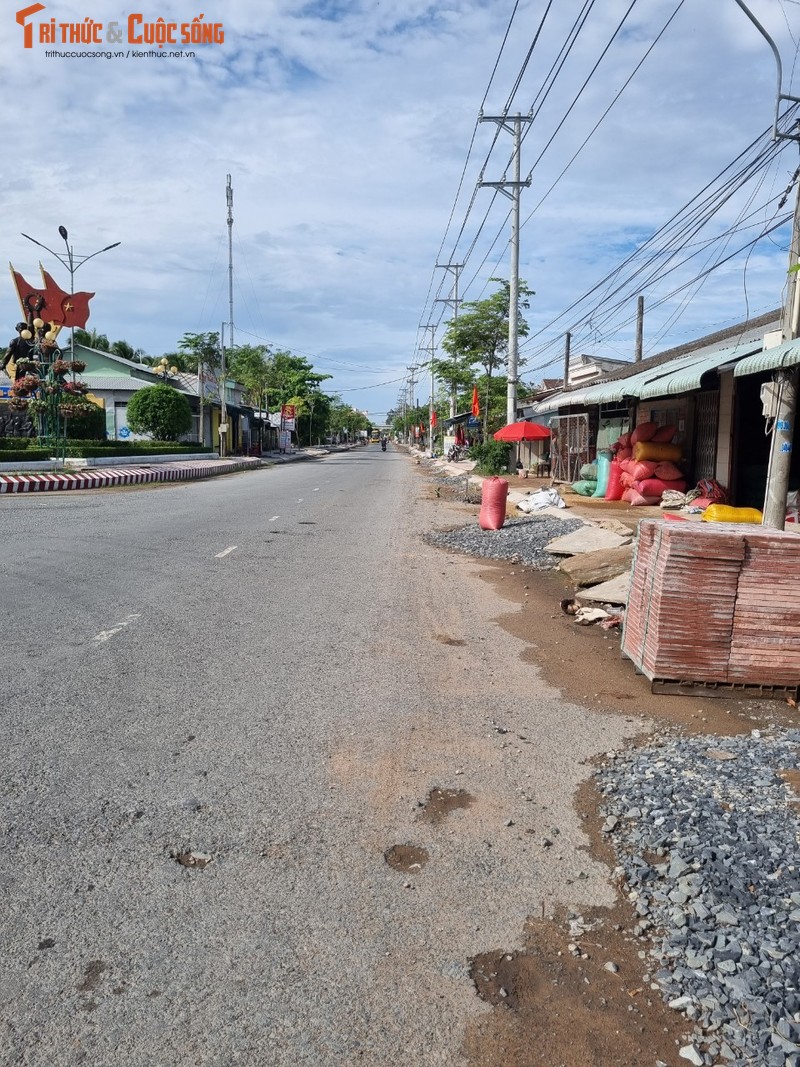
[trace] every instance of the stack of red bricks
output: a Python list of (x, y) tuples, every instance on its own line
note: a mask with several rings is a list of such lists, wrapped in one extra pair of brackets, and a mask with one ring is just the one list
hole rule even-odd
[(794, 687), (800, 684), (800, 535), (755, 525), (675, 522), (667, 520), (641, 520), (635, 554), (621, 649), (648, 679)]

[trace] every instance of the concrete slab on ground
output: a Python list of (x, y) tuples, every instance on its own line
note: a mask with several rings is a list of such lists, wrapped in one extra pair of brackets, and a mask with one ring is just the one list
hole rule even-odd
[(570, 577), (579, 586), (591, 586), (608, 581), (631, 569), (633, 545), (628, 544), (620, 547), (583, 553), (569, 557), (560, 563), (559, 569)]
[(628, 570), (615, 578), (601, 584), (577, 590), (574, 598), (581, 601), (626, 605), (627, 601), (632, 571)]
[(624, 536), (611, 530), (595, 526), (585, 525), (570, 533), (554, 539), (545, 546), (545, 551), (552, 554), (573, 556), (582, 553), (593, 552), (604, 549), (614, 549), (630, 543), (632, 538), (631, 534)]

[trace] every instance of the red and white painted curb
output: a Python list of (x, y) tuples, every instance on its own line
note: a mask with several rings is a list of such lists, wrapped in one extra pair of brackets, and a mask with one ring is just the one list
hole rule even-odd
[(101, 469), (70, 473), (47, 473), (8, 475), (0, 475), (0, 493), (16, 493), (101, 488), (113, 486), (197, 479), (258, 467), (260, 462), (255, 456), (228, 460), (175, 462), (149, 466)]

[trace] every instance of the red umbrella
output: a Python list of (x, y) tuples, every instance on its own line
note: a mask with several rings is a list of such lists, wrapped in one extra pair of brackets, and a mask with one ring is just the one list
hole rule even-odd
[(550, 438), (551, 434), (550, 429), (539, 424), (527, 421), (517, 421), (503, 427), (493, 434), (494, 439), (501, 441), (512, 442), (540, 440)]

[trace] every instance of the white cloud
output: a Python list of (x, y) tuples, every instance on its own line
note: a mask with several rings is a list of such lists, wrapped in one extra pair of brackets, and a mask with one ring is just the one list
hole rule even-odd
[[(203, 6), (205, 21), (224, 22), (225, 44), (205, 47), (195, 59), (74, 59), (45, 57), (43, 45), (26, 51), (12, 10), (0, 21), (0, 86), (7, 104), (0, 119), (5, 197), (0, 229), (5, 256), (27, 277), (35, 277), (40, 251), (19, 236), (22, 230), (61, 253), (57, 227), (65, 224), (79, 256), (119, 239), (121, 247), (89, 261), (76, 276), (76, 287), (96, 291), (89, 325), (155, 354), (174, 349), (184, 331), (215, 330), (228, 315), (225, 179), (230, 172), (234, 189), (235, 322), (242, 338), (264, 337), (316, 357), (345, 396), (377, 413), (395, 402), (398, 386), (351, 394), (345, 390), (400, 376), (415, 356), (419, 324), (446, 311), (428, 301), (429, 286), (480, 107), (513, 5), (464, 0), (438, 5), (412, 0), (294, 2), (230, 0), (217, 13)], [(735, 2), (687, 0), (677, 18), (590, 142), (522, 230), (521, 273), (536, 292), (529, 315), (533, 332), (540, 330), (709, 181), (773, 120), (775, 72), (770, 50)], [(523, 145), (523, 173), (544, 153), (522, 198), (525, 219), (576, 151), (676, 5), (676, 0), (641, 0), (559, 134), (553, 132), (629, 4), (624, 1), (597, 4)], [(744, 256), (709, 279), (658, 347), (745, 317), (778, 304), (787, 266), (785, 249), (763, 241), (744, 269)], [(459, 261), (477, 240), (462, 277), (468, 300), (482, 295), (489, 275), (507, 272), (507, 199), (497, 196), (480, 237), (475, 233), (493, 198), (481, 188), (457, 248), (454, 242), (496, 129), (488, 123), (479, 125), (461, 196), (441, 256)], [(581, 6), (577, 0), (556, 0), (511, 108), (527, 113)], [(504, 107), (546, 5), (522, 2), (485, 103), (487, 114)], [(800, 29), (800, 7), (783, 0), (751, 0), (751, 6), (779, 43), (789, 79)], [(124, 19), (125, 11), (105, 4), (47, 1), (45, 15), (65, 21)], [(791, 147), (773, 166), (752, 205), (763, 203), (786, 186), (797, 159)], [(141, 8), (146, 18), (188, 21), (202, 8), (166, 0)], [(631, 350), (632, 327), (616, 335), (579, 328), (575, 343)], [(485, 168), (485, 180), (499, 180), (509, 161), (511, 138), (501, 132)], [(19, 314), (10, 282), (0, 289), (0, 310), (10, 338)], [(675, 304), (647, 312), (646, 340), (656, 341)], [(569, 316), (531, 343), (559, 345)], [(648, 308), (664, 296), (673, 282), (645, 290)], [(719, 228), (735, 222), (742, 198), (725, 208)], [(43, 264), (63, 283), (65, 271), (42, 251)]]

